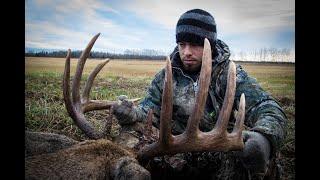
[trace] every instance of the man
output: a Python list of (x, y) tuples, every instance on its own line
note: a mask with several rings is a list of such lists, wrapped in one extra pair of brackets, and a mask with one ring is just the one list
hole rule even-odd
[[(189, 153), (178, 154), (171, 157), (154, 159), (154, 164), (158, 164), (159, 168), (167, 165), (172, 168), (172, 172), (179, 178), (179, 173), (189, 171), (188, 177), (201, 175), (201, 177), (217, 179), (244, 179), (253, 178), (262, 179), (270, 168), (275, 159), (281, 143), (284, 138), (287, 119), (282, 109), (279, 105), (268, 93), (263, 90), (254, 78), (249, 77), (239, 64), (237, 67), (237, 76), (236, 85), (235, 104), (239, 104), (240, 96), (244, 92), (246, 100), (246, 111), (245, 122), (246, 130), (243, 131), (244, 148), (242, 151), (222, 153), (223, 152)], [(226, 87), (228, 69), (230, 53), (228, 46), (222, 41), (217, 38), (217, 34), (215, 21), (212, 15), (205, 11), (200, 9), (193, 9), (182, 14), (176, 25), (176, 38), (177, 46), (170, 56), (172, 62), (173, 82), (173, 101), (172, 134), (176, 135), (183, 133), (186, 127), (188, 118), (191, 113), (194, 106), (195, 99), (195, 95), (198, 90), (198, 81), (201, 68), (204, 40), (204, 37), (208, 39), (211, 45), (212, 53), (212, 74), (210, 87), (204, 113), (204, 117), (201, 119), (199, 127), (201, 131), (207, 132), (213, 128), (217, 119), (223, 100)], [(163, 90), (163, 84), (165, 73), (164, 68), (158, 73), (156, 74), (149, 88), (146, 96), (138, 106), (132, 106), (128, 101), (124, 101), (119, 105), (114, 106), (114, 113), (121, 125), (129, 124), (140, 121), (141, 122), (145, 121), (147, 112), (151, 107), (154, 111), (153, 125), (159, 128), (159, 118), (161, 107), (161, 98)], [(232, 129), (234, 120), (232, 115), (227, 129)]]

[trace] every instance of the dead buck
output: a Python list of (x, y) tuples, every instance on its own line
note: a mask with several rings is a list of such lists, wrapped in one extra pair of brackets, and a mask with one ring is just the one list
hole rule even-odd
[[(70, 64), (71, 52), (69, 49), (66, 60), (63, 82), (63, 92), (66, 108), (70, 116), (76, 124), (91, 140), (73, 144), (66, 148), (48, 153), (48, 150), (44, 153), (26, 157), (26, 179), (119, 179), (123, 178), (128, 179), (151, 179), (150, 173), (144, 168), (139, 163), (149, 160), (156, 156), (169, 155), (186, 152), (217, 151), (226, 151), (242, 149), (244, 145), (242, 139), (242, 130), (245, 112), (245, 99), (243, 93), (241, 96), (235, 126), (231, 133), (227, 133), (227, 126), (233, 106), (236, 84), (236, 73), (235, 64), (231, 62), (229, 68), (226, 92), (222, 108), (215, 126), (210, 132), (201, 132), (198, 127), (200, 119), (202, 118), (205, 104), (211, 79), (211, 50), (210, 45), (207, 39), (205, 41), (203, 58), (200, 76), (199, 92), (197, 94), (195, 105), (193, 112), (189, 118), (187, 127), (184, 133), (179, 135), (173, 136), (171, 133), (172, 105), (172, 72), (170, 59), (167, 58), (160, 119), (160, 129), (159, 138), (153, 143), (148, 145), (144, 144), (137, 150), (132, 149), (133, 146), (120, 146), (121, 140), (113, 142), (104, 139), (108, 130), (107, 126), (101, 131), (96, 130), (92, 124), (85, 118), (84, 113), (89, 111), (107, 109), (112, 110), (112, 105), (118, 102), (112, 101), (107, 101), (89, 100), (89, 93), (95, 77), (103, 67), (109, 60), (98, 65), (89, 76), (81, 98), (79, 93), (80, 83), (83, 69), (92, 47), (99, 35), (98, 33), (89, 43), (82, 53), (78, 63), (72, 85), (72, 89), (70, 92)], [(136, 131), (141, 131), (145, 130), (144, 134), (149, 138), (158, 131), (151, 131), (152, 110), (150, 110), (145, 128), (141, 128), (141, 124), (136, 124), (130, 128)], [(134, 145), (138, 144), (137, 137)], [(125, 131), (121, 135), (125, 135)]]

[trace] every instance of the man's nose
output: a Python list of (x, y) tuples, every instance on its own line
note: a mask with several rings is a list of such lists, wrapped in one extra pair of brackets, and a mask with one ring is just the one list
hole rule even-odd
[(185, 56), (191, 56), (192, 55), (192, 51), (190, 46), (188, 45), (185, 46), (185, 51), (184, 52)]

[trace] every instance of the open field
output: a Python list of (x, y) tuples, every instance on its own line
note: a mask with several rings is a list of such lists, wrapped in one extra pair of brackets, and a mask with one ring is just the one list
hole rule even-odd
[[(294, 99), (295, 93), (295, 71), (294, 64), (260, 64), (240, 63), (250, 76), (255, 77), (264, 89), (272, 94), (277, 97), (286, 97), (290, 99)], [(141, 79), (151, 79), (160, 69), (164, 67), (165, 61), (144, 61), (134, 60), (130, 61), (118, 60), (112, 60), (105, 66), (99, 74), (97, 78), (116, 77), (131, 78), (133, 77)], [(46, 73), (59, 75), (63, 73), (65, 59), (61, 58), (50, 58), (26, 57), (25, 66), (26, 74), (46, 74)], [(88, 75), (92, 71), (94, 67), (102, 61), (88, 59), (84, 70), (84, 74)], [(76, 63), (77, 63), (76, 59), (71, 59), (71, 74), (73, 74), (75, 70)]]
[[(130, 77), (140, 77), (145, 78), (153, 76), (157, 71), (163, 67), (165, 61), (144, 61), (134, 60), (130, 61), (122, 60), (111, 60), (101, 71), (98, 75), (98, 77), (114, 76), (125, 77), (125, 78)], [(53, 58), (31, 57), (26, 57), (25, 66), (26, 74), (35, 72), (39, 73), (43, 72), (56, 73), (63, 73), (64, 68), (65, 64), (64, 65), (65, 59), (63, 58)], [(96, 65), (102, 62), (102, 60), (94, 60), (88, 59), (85, 66), (84, 74), (88, 74), (94, 69)], [(78, 59), (71, 59), (71, 74), (75, 73), (75, 67)]]
[[(25, 130), (52, 132), (64, 134), (78, 140), (82, 140), (86, 138), (79, 129), (75, 126), (65, 110), (62, 93), (62, 78), (64, 67), (65, 59), (61, 58), (51, 58), (25, 57), (25, 64)], [(289, 119), (288, 126), (288, 133), (281, 150), (283, 167), (286, 179), (290, 179), (294, 178), (295, 156), (294, 158), (295, 146), (295, 64), (260, 64), (240, 63), (250, 76), (255, 77), (264, 89), (273, 95), (282, 105)], [(94, 82), (91, 94), (92, 99), (101, 99), (115, 100), (117, 96), (124, 94), (131, 98), (143, 97), (147, 88), (156, 72), (163, 68), (165, 63), (164, 61), (134, 61), (112, 60), (103, 68)], [(100, 127), (108, 113), (104, 111), (90, 112), (85, 116)], [(89, 59), (85, 66), (82, 84), (87, 79), (88, 75), (94, 67), (102, 61), (94, 60)], [(72, 58), (71, 65), (71, 77), (74, 73), (76, 64), (76, 60)], [(114, 125), (113, 130), (110, 136), (116, 135), (118, 126)], [(93, 121), (95, 119), (99, 121)]]

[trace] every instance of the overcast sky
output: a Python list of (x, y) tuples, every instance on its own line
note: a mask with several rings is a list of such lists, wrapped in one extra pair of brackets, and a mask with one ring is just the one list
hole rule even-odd
[(180, 15), (188, 10), (196, 8), (204, 9), (212, 14), (216, 20), (218, 37), (229, 45), (230, 49), (235, 52), (264, 48), (288, 48), (294, 50), (295, 36), (295, 0), (289, 0), (188, 0), (124, 0), (122, 1), (112, 0), (25, 0), (25, 36), (26, 34), (25, 44), (26, 48), (37, 48), (82, 50), (93, 36), (100, 32), (101, 34), (93, 49), (94, 51), (117, 52), (127, 49), (153, 49), (162, 51), (168, 54), (175, 46), (175, 27)]

